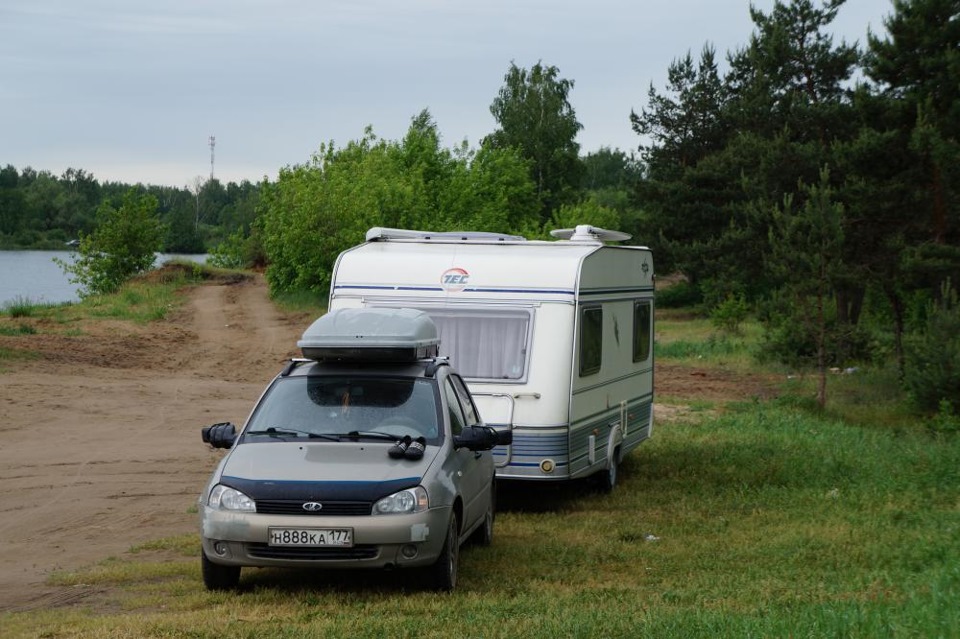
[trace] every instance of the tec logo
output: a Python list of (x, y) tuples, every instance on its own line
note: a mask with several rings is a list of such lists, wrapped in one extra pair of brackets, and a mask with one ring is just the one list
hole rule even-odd
[(458, 267), (446, 270), (441, 276), (441, 285), (444, 290), (448, 292), (458, 292), (464, 290), (468, 283), (469, 273), (465, 270)]

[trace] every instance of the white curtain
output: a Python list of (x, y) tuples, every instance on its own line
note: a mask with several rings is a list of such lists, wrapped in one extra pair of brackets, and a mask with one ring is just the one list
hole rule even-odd
[(423, 309), (429, 313), (437, 326), (440, 338), (440, 354), (448, 356), (455, 367), (464, 378), (499, 379), (523, 379), (526, 356), (529, 316), (526, 312), (491, 312), (458, 310), (455, 314), (433, 309)]

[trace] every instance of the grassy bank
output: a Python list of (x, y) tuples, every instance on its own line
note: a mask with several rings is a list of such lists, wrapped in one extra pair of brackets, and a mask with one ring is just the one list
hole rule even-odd
[[(76, 303), (51, 304), (35, 302), (27, 298), (16, 299), (0, 307), (0, 337), (12, 338), (48, 334), (75, 336), (84, 334), (84, 327), (87, 322), (107, 319), (132, 322), (141, 325), (166, 318), (169, 313), (180, 306), (185, 298), (182, 294), (185, 287), (207, 281), (228, 282), (251, 278), (249, 274), (210, 267), (187, 261), (175, 261), (126, 282), (115, 294), (89, 296)], [(15, 341), (8, 344), (0, 343), (0, 362), (29, 359), (37, 355)]]

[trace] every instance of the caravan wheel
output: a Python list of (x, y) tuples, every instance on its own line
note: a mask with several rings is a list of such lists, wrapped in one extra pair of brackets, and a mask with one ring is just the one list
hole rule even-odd
[(607, 469), (598, 473), (597, 477), (599, 481), (600, 488), (602, 492), (609, 493), (615, 488), (618, 477), (620, 450), (618, 449), (614, 454), (612, 459)]

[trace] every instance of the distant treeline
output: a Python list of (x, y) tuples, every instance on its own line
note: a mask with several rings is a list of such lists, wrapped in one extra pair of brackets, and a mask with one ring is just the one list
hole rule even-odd
[(248, 232), (256, 216), (259, 186), (246, 181), (224, 185), (217, 180), (197, 180), (189, 187), (146, 186), (114, 182), (101, 183), (83, 169), (68, 169), (59, 177), (47, 171), (27, 167), (20, 170), (9, 164), (0, 169), (0, 249), (62, 249), (81, 235), (92, 233), (97, 223), (96, 211), (103, 205), (119, 207), (126, 193), (133, 190), (154, 196), (158, 203), (158, 215), (164, 226), (163, 251), (174, 253), (203, 253), (237, 231)]

